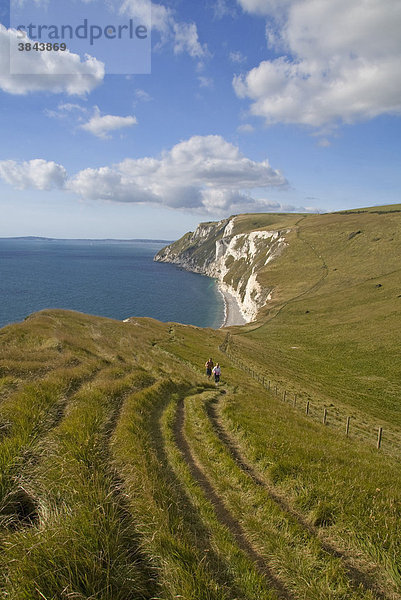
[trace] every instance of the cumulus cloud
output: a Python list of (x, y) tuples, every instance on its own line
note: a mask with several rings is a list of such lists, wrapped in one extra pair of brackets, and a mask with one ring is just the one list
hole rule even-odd
[(137, 124), (137, 119), (133, 116), (128, 116), (124, 117), (112, 115), (101, 115), (99, 108), (95, 106), (94, 114), (88, 122), (80, 126), (80, 128), (102, 139), (110, 139), (110, 132), (132, 126)]
[(174, 54), (188, 53), (192, 58), (201, 59), (206, 58), (209, 54), (206, 44), (200, 44), (196, 23), (190, 23), (177, 21), (175, 17), (174, 11), (170, 8), (158, 3), (151, 2), (151, 19), (150, 21), (149, 4), (148, 0), (124, 0), (121, 8), (121, 12), (140, 19), (142, 23), (150, 27), (150, 23), (153, 31), (158, 33), (160, 37), (159, 47), (172, 42)]
[(42, 159), (34, 159), (34, 160), (18, 163), (12, 160), (0, 161), (0, 178), (17, 189), (25, 189), (48, 190), (55, 188), (63, 188), (67, 177), (67, 173), (64, 167), (52, 161), (48, 162)]
[(401, 3), (397, 0), (356, 0), (351, 3), (347, 0), (288, 0), (284, 2), (276, 0), (238, 0), (244, 10), (269, 17), (268, 40), (282, 56), (273, 60), (266, 60), (246, 74), (236, 76), (232, 82), (238, 97), (251, 99), (251, 113), (263, 117), (267, 123), (296, 123), (317, 127), (334, 126), (339, 123), (352, 123), (385, 114), (401, 115)]
[(229, 209), (239, 203), (244, 201), (252, 203), (244, 193), (255, 188), (280, 187), (286, 184), (284, 176), (278, 171), (272, 168), (268, 161), (256, 162), (242, 155), (237, 147), (229, 143), (219, 136), (196, 136), (179, 143), (159, 158), (127, 159), (116, 165), (99, 169), (87, 169), (80, 172), (69, 182), (69, 188), (84, 198), (93, 199), (103, 199), (120, 202), (153, 203), (176, 208), (218, 213)]
[[(95, 58), (88, 55), (82, 60), (80, 56), (67, 51), (63, 52), (18, 52), (15, 56), (14, 71), (20, 73), (28, 73), (27, 75), (11, 74), (9, 61), (10, 49), (10, 42), (14, 45), (21, 41), (16, 30), (6, 28), (0, 24), (0, 89), (11, 94), (22, 95), (32, 92), (39, 92), (66, 93), (70, 95), (83, 95), (91, 91), (103, 81), (105, 73), (104, 64)], [(25, 42), (30, 41), (26, 37)]]
[(272, 209), (272, 203), (267, 200), (254, 199), (252, 195), (254, 191), (285, 187), (287, 182), (281, 172), (271, 167), (268, 160), (257, 162), (244, 156), (237, 147), (218, 136), (196, 136), (177, 144), (158, 158), (150, 157), (127, 159), (117, 164), (94, 169), (90, 168), (82, 170), (69, 179), (62, 165), (42, 160), (19, 163), (12, 161), (0, 161), (0, 178), (12, 185), (21, 189), (30, 188), (46, 190), (54, 188), (61, 188), (75, 193), (84, 199), (157, 205), (218, 215), (235, 211), (252, 210), (259, 211)]

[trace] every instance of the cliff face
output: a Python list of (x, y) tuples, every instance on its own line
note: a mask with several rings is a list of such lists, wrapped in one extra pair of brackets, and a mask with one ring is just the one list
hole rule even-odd
[(258, 279), (259, 271), (281, 253), (286, 244), (285, 235), (288, 230), (258, 230), (242, 233), (237, 231), (241, 229), (236, 216), (221, 221), (210, 223), (201, 223), (194, 232), (187, 233), (179, 240), (163, 248), (155, 257), (155, 261), (173, 263), (188, 270), (204, 274), (217, 279), (222, 290), (227, 291), (234, 295), (237, 299), (242, 313), (247, 322), (254, 321), (259, 310), (270, 299), (273, 292), (272, 288), (262, 287)]

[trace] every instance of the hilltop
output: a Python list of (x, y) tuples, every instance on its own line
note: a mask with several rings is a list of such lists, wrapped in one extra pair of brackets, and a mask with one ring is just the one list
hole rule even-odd
[(258, 372), (266, 371), (283, 386), (301, 385), (327, 396), (327, 400), (338, 399), (373, 412), (378, 418), (391, 417), (393, 424), (401, 425), (399, 413), (401, 355), (397, 342), (400, 330), (401, 292), (401, 272), (399, 262), (401, 250), (401, 205), (319, 215), (241, 215), (216, 223), (201, 224), (194, 233), (190, 233), (159, 252), (155, 260), (171, 262), (218, 278), (222, 285), (236, 296), (250, 324), (233, 332), (231, 343), (245, 363), (248, 359)]
[[(162, 251), (158, 258), (219, 277), (249, 309), (246, 326), (215, 330), (133, 318), (127, 323), (64, 311), (43, 311), (0, 331), (0, 572), (0, 597), (27, 600), (75, 598), (117, 600), (161, 598), (271, 600), (281, 598), (374, 600), (401, 598), (401, 487), (399, 483), (399, 456), (401, 443), (400, 326), (401, 296), (401, 205), (321, 215), (241, 215), (216, 223), (206, 223)], [(203, 366), (209, 355), (222, 364), (223, 376), (219, 388), (205, 377)], [(376, 449), (379, 425), (382, 429), (381, 449)]]

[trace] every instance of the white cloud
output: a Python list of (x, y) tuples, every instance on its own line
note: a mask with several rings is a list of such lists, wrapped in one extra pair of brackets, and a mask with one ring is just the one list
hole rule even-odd
[(99, 108), (95, 105), (95, 112), (91, 119), (86, 123), (80, 126), (80, 128), (102, 139), (109, 139), (110, 137), (108, 134), (113, 131), (136, 125), (138, 120), (133, 116), (124, 117), (112, 115), (101, 115)]
[(87, 169), (80, 172), (69, 182), (69, 189), (85, 198), (92, 199), (103, 199), (120, 202), (149, 203), (157, 203), (168, 207), (218, 213), (226, 211), (244, 201), (256, 204), (261, 202), (252, 200), (243, 192), (256, 188), (280, 187), (286, 184), (286, 180), (280, 172), (272, 168), (267, 161), (256, 162), (243, 156), (237, 147), (229, 143), (219, 136), (195, 136), (174, 146), (170, 151), (163, 153), (160, 159), (147, 157), (140, 159), (127, 159), (116, 165), (99, 169)]
[[(160, 43), (155, 47), (158, 48), (168, 43), (172, 43), (173, 49), (175, 54), (188, 53), (192, 58), (203, 59), (209, 55), (206, 44), (202, 45), (199, 40), (197, 28), (196, 24), (177, 21), (173, 10), (163, 5), (151, 2), (151, 24), (152, 30), (160, 35)], [(150, 27), (150, 21), (148, 8), (150, 3), (145, 0), (124, 0), (121, 8), (121, 12), (140, 18), (141, 22)]]
[(81, 105), (74, 103), (60, 103), (57, 108), (61, 111), (65, 111), (69, 113), (73, 112), (74, 111), (83, 112), (87, 112), (87, 108)]
[[(22, 95), (32, 92), (45, 92), (60, 93), (64, 92), (70, 95), (83, 95), (91, 91), (103, 81), (105, 72), (104, 64), (93, 57), (86, 55), (83, 62), (79, 56), (68, 51), (62, 52), (19, 52), (16, 56), (15, 70), (29, 75), (10, 75), (9, 48), (10, 41), (15, 44), (21, 41), (16, 30), (6, 28), (0, 24), (0, 89), (11, 94)], [(29, 41), (27, 37), (24, 41)]]
[(0, 178), (17, 189), (25, 189), (48, 190), (55, 188), (63, 188), (66, 180), (67, 174), (64, 167), (52, 161), (48, 162), (42, 159), (35, 159), (30, 161), (19, 163), (12, 160), (0, 161)]
[(216, 214), (225, 215), (225, 214), (257, 212), (307, 212), (316, 213), (319, 209), (312, 207), (303, 207), (285, 204), (275, 201), (271, 201), (266, 198), (255, 198), (248, 194), (235, 191), (223, 190), (206, 190), (203, 195), (203, 203), (207, 211), (212, 214)]
[(286, 185), (286, 180), (280, 171), (273, 169), (267, 160), (256, 162), (244, 156), (237, 147), (218, 136), (195, 136), (174, 146), (171, 150), (163, 152), (160, 158), (145, 157), (138, 159), (126, 159), (118, 164), (95, 169), (85, 169), (68, 179), (64, 167), (53, 162), (38, 160), (20, 163), (13, 161), (0, 161), (0, 178), (17, 188), (23, 189), (30, 188), (44, 190), (58, 188), (77, 194), (84, 199), (159, 205), (177, 209), (190, 210), (218, 215), (235, 211), (253, 210), (257, 211), (272, 210), (273, 204), (268, 200), (251, 197), (252, 190), (258, 191), (270, 188), (280, 188)]
[(251, 109), (252, 114), (264, 117), (267, 123), (298, 123), (315, 127), (334, 126), (339, 123), (352, 123), (385, 114), (401, 115), (401, 3), (397, 0), (355, 0), (351, 3), (347, 0), (289, 0), (284, 3), (277, 0), (238, 0), (246, 11), (271, 17), (267, 30), (270, 44), (274, 44), (282, 56), (274, 60), (266, 60), (246, 74), (235, 77), (233, 83), (237, 96), (252, 100)]
[(255, 129), (251, 124), (241, 124), (237, 129), (238, 132), (241, 133), (252, 133), (256, 130)]
[(212, 4), (212, 8), (214, 12), (214, 17), (217, 19), (221, 19), (226, 16), (235, 17), (237, 13), (235, 8), (232, 4), (227, 2), (227, 0), (214, 0)]
[(229, 55), (231, 62), (238, 64), (240, 64), (246, 61), (247, 60), (245, 56), (239, 51), (231, 51)]
[(69, 189), (83, 198), (95, 200), (106, 200), (116, 202), (143, 203), (156, 203), (160, 200), (149, 190), (144, 189), (135, 182), (133, 178), (128, 177), (118, 169), (118, 165), (111, 167), (104, 167), (97, 169), (86, 169), (78, 173), (69, 183)]
[(213, 79), (208, 77), (202, 76), (198, 76), (199, 84), (200, 82), (200, 87), (207, 88), (213, 88), (214, 84), (214, 83)]
[(45, 109), (44, 114), (50, 118), (63, 119), (67, 118), (73, 114), (78, 114), (80, 119), (82, 119), (82, 114), (86, 114), (89, 110), (87, 108), (78, 104), (70, 103), (59, 103), (59, 104), (56, 110), (50, 109)]
[(146, 91), (141, 89), (137, 89), (134, 94), (135, 98), (135, 102), (133, 103), (140, 102), (149, 102), (153, 100), (152, 96), (147, 92)]
[[(138, 120), (133, 116), (128, 116), (124, 117), (112, 115), (101, 115), (100, 109), (96, 105), (91, 109), (85, 106), (79, 104), (69, 103), (59, 103), (56, 109), (45, 109), (44, 114), (50, 118), (54, 118), (62, 120), (68, 119), (68, 126), (75, 122), (81, 123), (78, 127), (102, 139), (108, 139), (112, 136), (108, 135), (113, 131), (136, 125)], [(93, 110), (91, 118), (89, 115)]]
[(173, 22), (174, 38), (174, 53), (179, 54), (187, 52), (192, 58), (204, 58), (208, 54), (206, 45), (201, 45), (199, 41), (196, 23), (181, 23)]
[(238, 0), (238, 4), (242, 7), (244, 11), (252, 14), (263, 15), (269, 15), (275, 10), (276, 10), (278, 5), (284, 6), (292, 1), (290, 0)]

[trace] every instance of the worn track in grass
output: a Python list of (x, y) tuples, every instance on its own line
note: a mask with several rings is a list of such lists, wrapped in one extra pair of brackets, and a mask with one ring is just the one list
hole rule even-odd
[(293, 596), (283, 585), (272, 572), (266, 563), (265, 559), (256, 551), (248, 540), (244, 531), (240, 524), (225, 506), (223, 501), (219, 496), (208, 478), (197, 463), (192, 453), (184, 434), (184, 422), (185, 418), (184, 401), (181, 399), (178, 404), (176, 420), (174, 426), (174, 434), (176, 444), (183, 456), (194, 478), (199, 484), (207, 498), (213, 505), (217, 516), (221, 523), (227, 527), (234, 537), (238, 545), (254, 562), (258, 569), (266, 578), (267, 583), (276, 590), (279, 596), (285, 600), (292, 600)]
[[(176, 474), (169, 461), (166, 443), (161, 430), (160, 424), (163, 413), (166, 409), (166, 405), (161, 405), (156, 408), (151, 421), (152, 425), (152, 434), (154, 442), (154, 448), (160, 462), (165, 468), (169, 478), (174, 484), (174, 488), (176, 495), (176, 501), (183, 506), (191, 503), (190, 498), (186, 491), (185, 486)], [(196, 524), (196, 528), (193, 529), (193, 535), (198, 536), (200, 530), (205, 543), (209, 543), (210, 532), (196, 512), (194, 511), (192, 515), (191, 523), (187, 523), (189, 528)], [(218, 581), (221, 576), (219, 568), (214, 569), (213, 566), (221, 565), (221, 559), (210, 544), (208, 551), (208, 562), (212, 576)], [(230, 573), (225, 568), (225, 580), (220, 581), (221, 585), (225, 585), (229, 584), (231, 591), (235, 592), (235, 597), (242, 597), (240, 592)], [(175, 443), (179, 451), (186, 457), (177, 438), (177, 421), (175, 421), (173, 432)], [(183, 404), (183, 399), (179, 399), (179, 404)], [(183, 437), (179, 436), (179, 440), (184, 439)], [(193, 474), (192, 469), (190, 468), (192, 476)], [(179, 415), (179, 408), (177, 415)]]
[(353, 564), (352, 558), (326, 540), (322, 539), (318, 534), (318, 529), (306, 520), (301, 514), (291, 507), (287, 501), (270, 485), (258, 475), (256, 471), (242, 454), (238, 446), (232, 437), (223, 426), (221, 419), (218, 413), (218, 405), (219, 401), (216, 397), (214, 400), (208, 402), (206, 406), (209, 419), (217, 436), (227, 449), (239, 468), (250, 477), (256, 486), (263, 487), (272, 501), (276, 503), (281, 510), (295, 520), (311, 535), (319, 539), (322, 549), (334, 557), (342, 560), (350, 581), (356, 588), (362, 585), (364, 589), (373, 593), (379, 600), (389, 600), (389, 598), (378, 586), (371, 576)]

